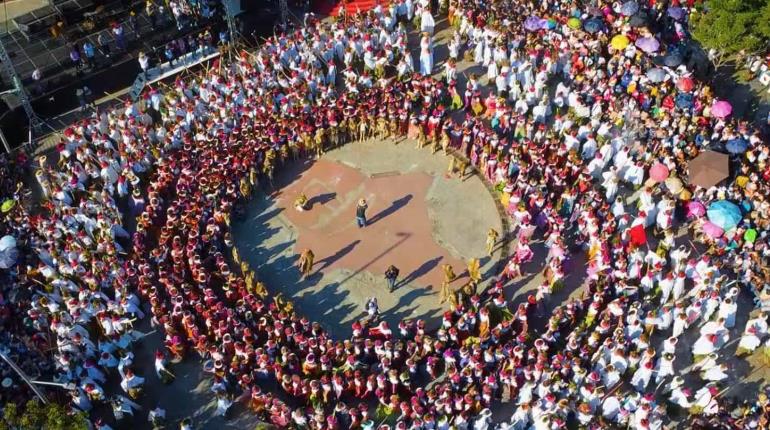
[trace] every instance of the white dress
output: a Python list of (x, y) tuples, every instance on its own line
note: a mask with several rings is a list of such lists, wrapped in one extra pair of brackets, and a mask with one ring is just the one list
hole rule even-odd
[(428, 76), (432, 74), (433, 64), (433, 52), (432, 45), (431, 41), (429, 37), (423, 37), (420, 44), (421, 49), (420, 60), (420, 73), (424, 76)]

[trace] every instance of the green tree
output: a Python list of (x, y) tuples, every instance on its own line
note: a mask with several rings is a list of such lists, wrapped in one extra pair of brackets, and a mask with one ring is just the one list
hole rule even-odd
[(747, 55), (761, 52), (768, 48), (768, 36), (770, 36), (770, 0), (707, 0), (701, 10), (694, 12), (690, 19), (693, 37), (706, 48), (713, 51), (712, 59), (717, 67), (729, 61), (738, 60)]
[(88, 420), (86, 415), (81, 412), (73, 413), (67, 408), (57, 403), (48, 403), (45, 405), (41, 404), (36, 398), (27, 402), (23, 410), (21, 412), (16, 404), (9, 403), (4, 405), (3, 418), (0, 422), (0, 430), (12, 430), (16, 429), (23, 430), (88, 430)]

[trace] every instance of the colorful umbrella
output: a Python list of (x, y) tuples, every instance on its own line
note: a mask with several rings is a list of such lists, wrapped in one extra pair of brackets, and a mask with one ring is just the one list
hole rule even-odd
[(595, 19), (590, 19), (584, 22), (583, 27), (586, 32), (590, 34), (594, 34), (600, 32), (604, 27), (603, 21), (593, 18)]
[(714, 202), (709, 205), (707, 212), (708, 220), (724, 230), (730, 230), (734, 228), (739, 224), (743, 217), (739, 206), (727, 200), (720, 200)]
[(675, 177), (670, 177), (665, 180), (665, 184), (669, 191), (673, 194), (677, 194), (681, 192), (683, 188), (683, 183), (679, 178)]
[(704, 233), (710, 237), (715, 239), (720, 237), (724, 234), (724, 230), (717, 225), (709, 221), (708, 221), (703, 224), (702, 229)]
[(655, 52), (659, 49), (660, 45), (659, 41), (653, 37), (645, 37), (636, 40), (635, 45), (637, 47), (643, 51), (647, 53), (651, 53)]
[(677, 67), (682, 64), (683, 60), (682, 55), (677, 52), (671, 52), (665, 56), (663, 60), (663, 64), (669, 67)]
[(677, 86), (678, 90), (683, 92), (688, 93), (692, 91), (694, 87), (694, 82), (692, 78), (688, 77), (684, 76), (686, 77), (681, 77), (677, 82)]
[(756, 229), (748, 229), (744, 234), (743, 238), (746, 242), (753, 243), (756, 239), (758, 234)]
[(16, 240), (13, 236), (7, 235), (0, 239), (0, 268), (7, 269), (11, 267), (15, 264), (17, 260), (19, 255), (19, 251), (16, 247)]
[(581, 20), (575, 17), (571, 17), (567, 22), (567, 26), (572, 29), (579, 29), (581, 26)]
[(748, 142), (744, 139), (740, 138), (736, 138), (728, 141), (725, 147), (727, 151), (733, 154), (741, 154), (747, 151), (748, 146)]
[(630, 41), (627, 36), (621, 34), (613, 37), (610, 44), (613, 49), (618, 50), (623, 50), (629, 45)]
[(12, 199), (8, 199), (4, 201), (0, 207), (0, 211), (4, 212), (2, 213), (6, 213), (8, 212), (15, 206), (16, 202), (16, 201)]
[(621, 15), (626, 16), (631, 16), (637, 13), (639, 9), (639, 6), (637, 2), (633, 0), (624, 3), (621, 7), (620, 11)]
[(701, 202), (697, 201), (691, 201), (687, 203), (686, 209), (686, 213), (688, 218), (700, 217), (706, 214), (706, 208)]
[(678, 93), (675, 98), (675, 103), (677, 108), (684, 109), (688, 109), (693, 106), (694, 98), (692, 94), (682, 93)]
[(668, 16), (678, 21), (682, 20), (685, 17), (686, 13), (684, 9), (680, 7), (669, 7), (667, 11)]
[(729, 176), (729, 158), (727, 154), (711, 151), (703, 151), (695, 158), (689, 161), (687, 166), (689, 173), (689, 183), (695, 185), (705, 188), (709, 188), (716, 185)]
[(713, 103), (711, 111), (712, 115), (718, 118), (723, 119), (730, 115), (732, 112), (732, 107), (730, 103), (726, 101), (722, 100), (718, 100)]
[(650, 169), (649, 174), (650, 178), (656, 182), (663, 182), (668, 178), (669, 174), (669, 169), (663, 164), (658, 162), (653, 165)]
[(523, 25), (526, 30), (533, 32), (537, 31), (541, 29), (541, 19), (538, 17), (534, 16), (530, 16), (525, 20)]
[(642, 11), (636, 14), (629, 19), (629, 25), (634, 28), (647, 27), (649, 20), (649, 16), (646, 12)]
[(652, 68), (647, 71), (646, 75), (649, 80), (655, 83), (658, 83), (664, 81), (667, 75), (666, 71), (660, 68)]

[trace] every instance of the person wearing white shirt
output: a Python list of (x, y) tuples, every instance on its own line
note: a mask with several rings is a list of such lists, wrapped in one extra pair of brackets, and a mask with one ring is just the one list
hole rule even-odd
[(729, 329), (735, 327), (735, 318), (737, 311), (737, 305), (732, 298), (725, 298), (719, 306), (718, 317), (724, 319), (724, 327)]
[(738, 346), (737, 355), (741, 355), (747, 352), (753, 352), (761, 344), (762, 338), (764, 338), (768, 330), (768, 326), (765, 315), (761, 314), (759, 317), (749, 320), (746, 325), (743, 336), (742, 336)]

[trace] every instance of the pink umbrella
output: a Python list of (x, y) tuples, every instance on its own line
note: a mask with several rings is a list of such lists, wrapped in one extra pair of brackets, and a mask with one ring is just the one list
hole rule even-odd
[(669, 174), (669, 170), (664, 164), (657, 162), (650, 168), (649, 175), (651, 179), (657, 182), (663, 182), (668, 178)]
[(710, 221), (704, 223), (702, 228), (704, 233), (710, 237), (715, 239), (720, 237), (724, 234), (724, 230), (715, 224)]
[(694, 86), (694, 82), (692, 78), (688, 77), (681, 77), (677, 82), (677, 88), (681, 91), (687, 93), (691, 92), (693, 90)]
[(693, 200), (687, 203), (686, 209), (687, 213), (687, 217), (690, 218), (700, 217), (706, 214), (706, 208), (701, 202)]
[(714, 102), (712, 106), (711, 113), (717, 118), (723, 119), (730, 115), (732, 111), (732, 107), (730, 103), (723, 100), (719, 100)]

